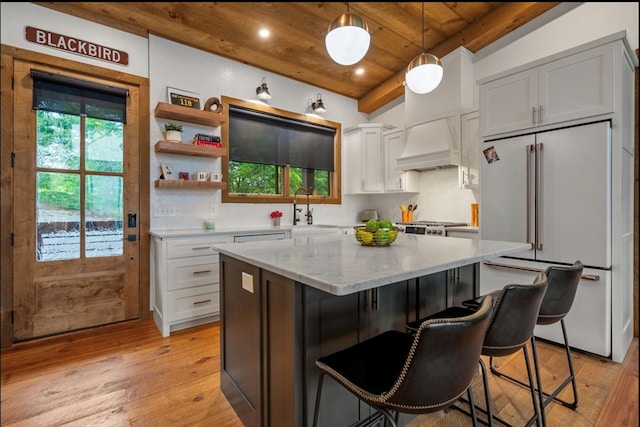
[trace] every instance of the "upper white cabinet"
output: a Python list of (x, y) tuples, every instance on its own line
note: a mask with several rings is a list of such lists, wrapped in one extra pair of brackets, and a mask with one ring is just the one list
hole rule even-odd
[(382, 193), (384, 189), (382, 135), (384, 131), (392, 128), (391, 126), (379, 123), (363, 124), (346, 130), (343, 137), (344, 153), (344, 165), (343, 169), (344, 179), (344, 194)]
[(461, 115), (461, 132), (460, 151), (459, 182), (460, 188), (467, 189), (479, 189), (480, 145), (481, 141), (479, 111), (474, 111), (467, 113)]
[(383, 132), (383, 146), (384, 168), (384, 192), (419, 192), (419, 173), (416, 171), (402, 171), (397, 168), (397, 159), (402, 155), (405, 145), (405, 131), (402, 129), (396, 129)]
[(604, 45), (563, 57), (554, 56), (550, 61), (519, 72), (494, 79), (489, 78), (480, 82), (480, 120), (481, 133), (483, 137), (532, 128), (613, 112), (614, 106), (613, 92), (614, 86), (614, 45)]

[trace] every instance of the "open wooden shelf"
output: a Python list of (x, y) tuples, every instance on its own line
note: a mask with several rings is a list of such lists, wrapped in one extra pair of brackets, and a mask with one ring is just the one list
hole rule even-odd
[(158, 102), (154, 112), (155, 118), (161, 118), (192, 123), (212, 127), (218, 127), (225, 121), (222, 114), (206, 111), (162, 102)]
[(159, 152), (195, 156), (217, 158), (227, 156), (227, 149), (223, 147), (218, 148), (199, 145), (179, 143), (168, 141), (158, 141), (155, 145), (155, 152)]
[(184, 180), (178, 179), (172, 180), (160, 179), (155, 181), (155, 188), (176, 189), (226, 189), (228, 183), (224, 182), (198, 181)]

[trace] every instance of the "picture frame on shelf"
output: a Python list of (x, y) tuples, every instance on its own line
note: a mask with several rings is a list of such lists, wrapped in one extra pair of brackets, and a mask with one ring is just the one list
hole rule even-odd
[(161, 179), (170, 180), (174, 180), (175, 176), (171, 165), (162, 162), (161, 166), (162, 176), (161, 174)]
[(188, 91), (167, 86), (167, 98), (169, 103), (174, 105), (178, 105), (199, 110), (202, 110), (203, 99), (201, 94), (196, 93)]

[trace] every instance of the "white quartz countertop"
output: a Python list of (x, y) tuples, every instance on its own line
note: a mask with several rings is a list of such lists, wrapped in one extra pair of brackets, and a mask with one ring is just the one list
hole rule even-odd
[(530, 249), (530, 244), (524, 243), (469, 239), (457, 239), (444, 237), (407, 235), (399, 233), (395, 242), (390, 246), (370, 247), (360, 245), (353, 235), (322, 235), (284, 240), (232, 244), (219, 244), (214, 246), (219, 252), (261, 268), (335, 295), (345, 295), (394, 283)]

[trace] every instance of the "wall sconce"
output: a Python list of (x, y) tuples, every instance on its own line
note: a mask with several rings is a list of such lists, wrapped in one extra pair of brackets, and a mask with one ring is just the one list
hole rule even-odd
[(333, 21), (329, 27), (329, 31), (325, 38), (325, 43), (328, 54), (334, 61), (342, 65), (351, 65), (356, 63), (364, 57), (368, 50), (370, 42), (370, 36), (367, 24), (360, 16), (349, 13), (349, 3), (347, 3), (347, 12), (342, 14)]
[(418, 94), (425, 94), (434, 90), (441, 82), (443, 75), (443, 68), (438, 57), (432, 54), (428, 54), (424, 52), (424, 34), (425, 30), (424, 17), (424, 1), (422, 4), (422, 46), (423, 52), (412, 60), (408, 65), (405, 80), (409, 89)]
[(320, 92), (317, 96), (317, 100), (314, 102), (312, 102), (312, 108), (315, 113), (325, 113), (326, 109), (321, 98)]
[(256, 93), (259, 99), (263, 100), (267, 100), (271, 99), (271, 94), (270, 96), (269, 90), (266, 83), (266, 77), (262, 77), (262, 84), (256, 88)]

